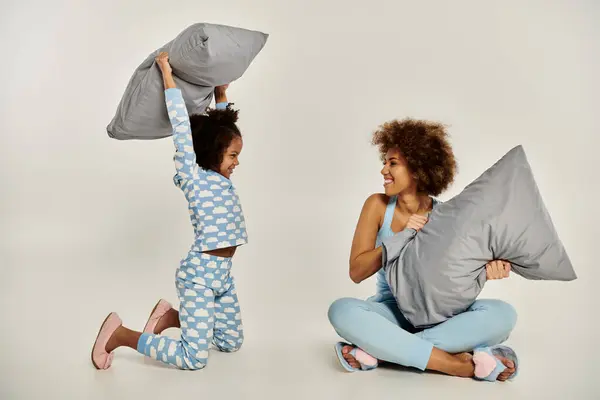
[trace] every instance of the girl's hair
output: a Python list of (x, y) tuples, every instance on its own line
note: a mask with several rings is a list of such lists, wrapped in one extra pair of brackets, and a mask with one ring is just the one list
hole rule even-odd
[(223, 159), (224, 153), (232, 141), (236, 137), (241, 137), (241, 133), (236, 124), (238, 117), (238, 110), (231, 109), (231, 103), (225, 110), (209, 109), (206, 114), (194, 114), (190, 115), (190, 121), (194, 151), (196, 155), (196, 162), (202, 169), (218, 171)]
[(398, 148), (406, 160), (408, 169), (412, 172), (417, 185), (417, 191), (433, 196), (437, 196), (447, 189), (453, 181), (457, 169), (457, 165), (453, 151), (448, 139), (448, 135), (444, 126), (440, 123), (407, 118), (403, 120), (393, 120), (385, 123), (373, 134), (372, 143), (378, 147), (381, 156), (384, 160), (387, 152), (390, 148)]

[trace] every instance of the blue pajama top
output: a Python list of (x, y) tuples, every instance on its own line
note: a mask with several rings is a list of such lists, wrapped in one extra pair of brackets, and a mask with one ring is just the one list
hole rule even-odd
[[(231, 181), (222, 175), (212, 170), (206, 170), (197, 165), (192, 139), (189, 115), (180, 89), (172, 88), (165, 90), (165, 99), (169, 117), (173, 130), (172, 136), (176, 151), (174, 157), (176, 172), (173, 179), (175, 185), (183, 191), (188, 202), (188, 208), (195, 235), (194, 243), (191, 250), (201, 252), (247, 244), (247, 235), (244, 216), (236, 190)], [(222, 108), (227, 104), (219, 103), (216, 108)]]

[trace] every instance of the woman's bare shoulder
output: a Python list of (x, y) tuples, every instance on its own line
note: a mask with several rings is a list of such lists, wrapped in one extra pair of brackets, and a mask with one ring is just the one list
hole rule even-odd
[(382, 193), (374, 193), (368, 197), (365, 201), (363, 208), (363, 212), (367, 212), (372, 216), (382, 216), (385, 214), (385, 210), (389, 201), (389, 197)]

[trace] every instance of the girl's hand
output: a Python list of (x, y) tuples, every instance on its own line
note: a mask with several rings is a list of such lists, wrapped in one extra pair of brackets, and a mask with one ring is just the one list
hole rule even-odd
[(221, 86), (216, 87), (214, 91), (216, 104), (217, 103), (225, 103), (227, 102), (227, 98), (226, 91), (230, 84), (226, 84)]
[(426, 216), (418, 215), (419, 214), (414, 214), (409, 217), (406, 227), (406, 228), (410, 228), (416, 230), (417, 232), (421, 230), (426, 223), (427, 223), (428, 219)]
[(165, 74), (170, 74), (172, 71), (171, 67), (169, 63), (169, 57), (167, 52), (161, 52), (155, 59), (156, 62), (160, 68), (162, 73)]
[(486, 272), (487, 280), (491, 280), (508, 278), (510, 273), (511, 265), (509, 262), (501, 260), (494, 260), (486, 264)]

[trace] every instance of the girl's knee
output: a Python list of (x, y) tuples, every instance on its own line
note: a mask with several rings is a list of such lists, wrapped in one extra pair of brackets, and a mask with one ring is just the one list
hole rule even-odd
[(194, 352), (192, 351), (189, 355), (185, 361), (182, 369), (191, 370), (198, 370), (202, 369), (206, 367), (208, 363), (208, 351), (204, 351)]
[(232, 339), (228, 339), (224, 341), (215, 341), (216, 347), (222, 352), (228, 352), (232, 353), (240, 350), (244, 342), (244, 338), (242, 334), (240, 334), (239, 338)]
[(200, 370), (205, 368), (207, 364), (207, 362), (198, 362), (194, 363), (189, 363), (191, 364), (182, 368), (181, 369), (193, 371)]
[(244, 336), (242, 332), (240, 332), (239, 337), (234, 340), (230, 341), (232, 342), (227, 342), (230, 344), (231, 348), (231, 352), (235, 352), (240, 350), (244, 342)]

